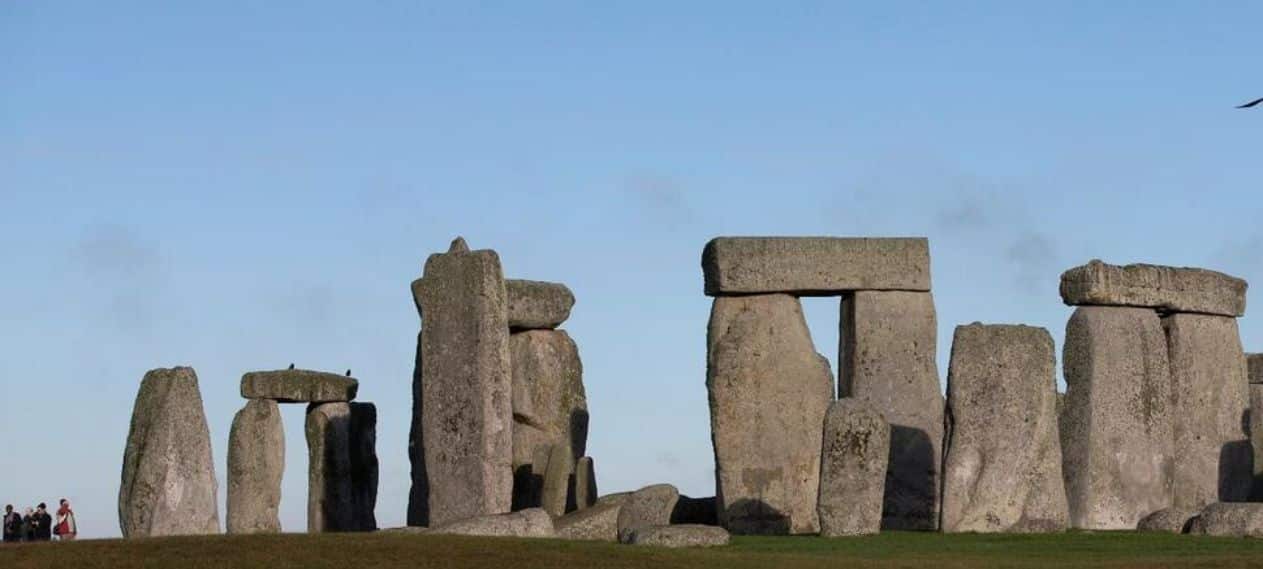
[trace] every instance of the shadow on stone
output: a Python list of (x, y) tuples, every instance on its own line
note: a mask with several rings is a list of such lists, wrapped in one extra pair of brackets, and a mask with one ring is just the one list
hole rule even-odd
[(413, 414), (409, 440), (409, 455), (411, 466), (411, 485), (407, 515), (407, 526), (429, 526), (429, 488), (424, 449), (422, 421), (423, 380), (422, 375), (422, 333), (418, 331), (413, 378)]
[(1220, 502), (1240, 502), (1247, 501), (1253, 492), (1254, 482), (1253, 449), (1249, 440), (1230, 441), (1221, 447), (1219, 459), (1219, 477), (1218, 496)]
[(743, 535), (786, 535), (790, 533), (790, 522), (787, 516), (782, 512), (761, 500), (755, 499), (741, 499), (726, 507), (727, 521), (727, 528), (732, 534)]
[(883, 506), (882, 530), (934, 530), (936, 522), (935, 501), (937, 493), (935, 473), (938, 469), (941, 458), (934, 456), (934, 446), (928, 434), (923, 429), (891, 424), (891, 448), (889, 457)]

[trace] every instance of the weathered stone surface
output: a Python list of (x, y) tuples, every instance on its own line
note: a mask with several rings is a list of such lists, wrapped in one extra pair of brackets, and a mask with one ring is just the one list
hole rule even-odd
[(1248, 386), (1250, 405), (1250, 419), (1249, 423), (1251, 444), (1253, 455), (1253, 481), (1250, 502), (1263, 502), (1263, 384), (1252, 383)]
[(713, 497), (694, 498), (687, 496), (681, 495), (677, 501), (670, 517), (670, 524), (687, 524), (718, 525), (717, 498)]
[(852, 398), (837, 400), (830, 405), (824, 421), (818, 510), (821, 537), (874, 534), (878, 533), (881, 526), (884, 491), (890, 446), (890, 427), (883, 416), (866, 403)]
[(136, 398), (124, 454), (118, 503), (120, 527), (124, 537), (212, 534), (219, 532), (217, 485), (208, 428), (196, 374), (191, 367), (155, 368), (144, 375)]
[(1191, 521), (1189, 530), (1190, 534), (1230, 537), (1263, 537), (1263, 503), (1220, 503), (1211, 504), (1205, 507), (1198, 516)]
[[(540, 487), (547, 469), (546, 464), (532, 464), (538, 454), (547, 457), (553, 446), (569, 448), (571, 464), (585, 453), (588, 425), (587, 403), (582, 378), (582, 365), (576, 345), (566, 332), (561, 330), (532, 330), (512, 334), (509, 340), (512, 368), (513, 432), (513, 470), (515, 479), (512, 504), (515, 509), (540, 506)], [(574, 501), (572, 496), (562, 495), (560, 499)]]
[(679, 497), (678, 490), (670, 484), (658, 484), (645, 487), (632, 493), (621, 506), (617, 521), (618, 537), (620, 542), (627, 543), (633, 531), (645, 527), (669, 524), (671, 514)]
[(1083, 529), (1133, 529), (1144, 515), (1171, 506), (1173, 471), (1173, 447), (1170, 375), (1165, 338), (1158, 315), (1151, 309), (1087, 306), (1077, 308), (1067, 323), (1063, 360), (1067, 392), (1061, 422), (1063, 469), (1072, 527)]
[(421, 336), (421, 419), (425, 469), (428, 480), (428, 522), (434, 525), (481, 515), (503, 513), (510, 510), (513, 482), (511, 385), (505, 284), (498, 255), (492, 250), (469, 251), (463, 240), (457, 239), (447, 253), (430, 255), (422, 278), (413, 282), (413, 294), (422, 317), (424, 332)]
[(575, 509), (573, 498), (575, 459), (568, 444), (557, 444), (551, 446), (543, 480), (543, 486), (541, 490), (541, 507), (551, 515), (556, 517)]
[(1200, 513), (1200, 509), (1172, 508), (1166, 508), (1148, 515), (1141, 519), (1136, 529), (1140, 531), (1166, 532), (1179, 534), (1188, 533), (1191, 527), (1191, 523)]
[(946, 443), (941, 528), (945, 532), (1052, 532), (1065, 530), (1070, 522), (1062, 472), (1062, 459), (1056, 410), (1055, 358), (1052, 338), (1046, 329), (1019, 325), (985, 325), (978, 323), (955, 328), (948, 378), (948, 434)]
[(1246, 355), (1247, 361), (1247, 370), (1249, 383), (1254, 384), (1263, 384), (1263, 353), (1251, 353)]
[(412, 384), (412, 414), (409, 435), (408, 450), (409, 454), (411, 483), (406, 520), (408, 525), (424, 527), (429, 525), (429, 480), (425, 463), (423, 391), (422, 362), (423, 332), (418, 332), (416, 346)]
[(639, 528), (632, 532), (627, 543), (635, 545), (653, 546), (673, 548), (696, 547), (710, 547), (727, 545), (729, 541), (729, 532), (720, 527), (695, 524), (684, 524), (680, 525), (668, 525), (652, 526)]
[(1177, 313), (1162, 317), (1162, 323), (1166, 334), (1171, 377), (1171, 414), (1174, 438), (1173, 507), (1198, 508), (1214, 502), (1245, 501), (1250, 495), (1253, 473), (1253, 454), (1249, 434), (1249, 402), (1247, 369), (1235, 317)]
[(555, 520), (557, 537), (565, 539), (606, 541), (613, 542), (618, 542), (618, 519), (623, 504), (619, 501), (608, 501), (561, 516)]
[(709, 323), (707, 383), (717, 475), (717, 493), (720, 524), (736, 534), (815, 533), (818, 529), (816, 498), (818, 490), (821, 431), (825, 410), (832, 399), (833, 381), (827, 360), (815, 352), (798, 299), (788, 295), (743, 296), (715, 298)]
[(365, 402), (355, 402), (350, 404), (349, 448), (350, 456), (350, 469), (352, 498), (351, 503), (351, 517), (352, 529), (359, 531), (373, 531), (378, 528), (375, 513), (379, 476), (379, 462), (376, 451), (376, 436), (377, 412), (374, 404)]
[(933, 297), (929, 292), (899, 292), (859, 291), (842, 301), (842, 324), (840, 354), (839, 393), (842, 398), (852, 397), (867, 402), (891, 424), (891, 448), (886, 477), (882, 529), (927, 530), (937, 529), (939, 513), (940, 476), (944, 402), (936, 362), (937, 325)]
[(353, 515), (354, 509), (351, 474), (350, 435), (351, 412), (349, 404), (341, 402), (311, 404), (307, 409), (305, 431), (309, 451), (308, 496), (308, 533), (351, 531), (355, 529)]
[(234, 417), (229, 437), (227, 488), (227, 530), (228, 534), (279, 533), (281, 529), (278, 512), (285, 459), (285, 445), (282, 421), (278, 404), (274, 401), (254, 399), (249, 401)]
[(1245, 310), (1247, 282), (1241, 279), (1210, 270), (1141, 264), (1118, 266), (1092, 259), (1088, 264), (1067, 270), (1061, 277), (1060, 293), (1066, 305), (1102, 305), (1147, 307), (1166, 312), (1186, 312), (1215, 314), (1227, 316), (1242, 316)]
[(241, 397), (251, 399), (269, 399), (284, 403), (305, 402), (329, 402), (350, 401), (354, 399), (358, 390), (358, 383), (356, 379), (339, 374), (299, 369), (289, 370), (261, 371), (249, 372), (243, 375), (240, 388)]
[(706, 244), (702, 257), (706, 294), (710, 296), (758, 293), (791, 293), (797, 296), (832, 296), (854, 290), (897, 290), (930, 291), (930, 277), (928, 239), (922, 238), (759, 237), (717, 237)]
[(450, 522), (436, 527), (427, 532), (431, 534), (500, 537), (541, 538), (550, 538), (556, 536), (552, 517), (542, 509), (531, 508), (515, 512), (495, 515), (481, 516)]
[(508, 320), (509, 327), (514, 330), (539, 329), (554, 329), (567, 319), (574, 304), (575, 298), (569, 288), (560, 283), (514, 279), (506, 280)]
[(584, 456), (577, 461), (575, 472), (575, 489), (574, 493), (575, 507), (582, 510), (595, 504), (599, 495), (597, 485), (593, 458)]

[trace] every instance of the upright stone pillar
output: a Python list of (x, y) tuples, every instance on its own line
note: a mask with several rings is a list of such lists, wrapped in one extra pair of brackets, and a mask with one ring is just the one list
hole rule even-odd
[(379, 475), (379, 463), (376, 451), (376, 435), (377, 413), (375, 404), (364, 402), (355, 402), (350, 404), (349, 451), (350, 455), (352, 502), (352, 528), (357, 531), (374, 531), (378, 528), (375, 513)]
[(421, 353), (421, 419), (425, 470), (428, 480), (428, 523), (433, 526), (465, 518), (509, 512), (512, 492), (512, 427), (511, 388), (505, 282), (498, 255), (492, 250), (470, 251), (462, 239), (457, 238), (447, 253), (430, 255), (422, 278), (413, 283), (413, 293), (422, 318)]
[(1251, 491), (1253, 472), (1253, 453), (1249, 435), (1249, 393), (1246, 363), (1239, 336), (1236, 318), (1204, 314), (1176, 313), (1161, 318), (1166, 333), (1171, 373), (1174, 439), (1173, 507), (1199, 509), (1211, 503), (1246, 501)]
[(889, 462), (886, 479), (882, 529), (934, 530), (938, 524), (941, 452), (943, 436), (943, 400), (936, 362), (936, 317), (932, 294), (928, 292), (882, 291), (856, 291), (842, 301), (839, 397), (852, 397), (866, 402), (883, 415), (891, 426)]
[(228, 453), (227, 530), (228, 534), (279, 533), (281, 529), (278, 512), (285, 458), (285, 445), (282, 420), (278, 404), (274, 400), (252, 399), (235, 415), (230, 432)]
[(815, 533), (819, 530), (816, 504), (819, 485), (822, 428), (825, 412), (833, 397), (833, 381), (827, 360), (815, 352), (798, 299), (783, 293), (715, 298), (709, 323), (707, 380), (716, 466), (719, 524), (737, 534)]
[(1052, 337), (1042, 328), (1017, 325), (985, 325), (978, 323), (955, 328), (948, 378), (947, 423), (941, 527), (943, 532), (1050, 532), (1066, 530), (1069, 516), (1062, 474), (1062, 458), (1056, 409), (1055, 366)]
[(1249, 425), (1253, 456), (1253, 476), (1252, 489), (1250, 501), (1255, 502), (1263, 502), (1263, 354), (1253, 353), (1247, 355), (1247, 364), (1249, 383), (1250, 418)]
[(1067, 324), (1063, 360), (1067, 391), (1061, 421), (1063, 468), (1072, 528), (1097, 530), (1134, 529), (1145, 515), (1171, 506), (1174, 469), (1170, 375), (1165, 334), (1153, 309), (1105, 306), (1083, 306), (1076, 309)]
[(818, 506), (822, 537), (876, 534), (881, 528), (884, 488), (890, 446), (889, 425), (881, 414), (867, 404), (851, 398), (834, 401), (828, 409), (824, 424), (820, 486)]
[(210, 439), (197, 377), (192, 367), (178, 367), (166, 369), (154, 369), (145, 374), (136, 397), (124, 455), (118, 501), (120, 528), (124, 537), (214, 534), (219, 532), (217, 489)]
[(407, 526), (429, 527), (429, 480), (425, 462), (423, 391), (422, 356), (423, 332), (418, 332), (412, 380), (412, 418), (410, 427), (408, 448), (411, 469), (410, 473), (411, 481), (407, 513)]
[(308, 533), (354, 531), (350, 447), (350, 405), (344, 402), (314, 403), (308, 407), (305, 429), (309, 452)]
[[(515, 478), (513, 501), (514, 509), (541, 507), (537, 478), (546, 476), (546, 470), (560, 468), (567, 463), (572, 467), (585, 452), (589, 417), (582, 375), (582, 365), (576, 344), (564, 330), (529, 330), (511, 334), (509, 340), (512, 370), (513, 444), (513, 467)], [(541, 449), (547, 454), (554, 447), (564, 448), (571, 455), (551, 466), (533, 463), (534, 458)], [(568, 498), (564, 493), (552, 499), (560, 500), (563, 507)], [(568, 478), (574, 472), (565, 472)]]

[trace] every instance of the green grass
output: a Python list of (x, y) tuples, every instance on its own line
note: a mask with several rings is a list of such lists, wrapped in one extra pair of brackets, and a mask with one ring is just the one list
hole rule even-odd
[(832, 539), (809, 537), (737, 537), (730, 546), (705, 550), (672, 550), (602, 543), (411, 535), (401, 533), (190, 537), (11, 545), (0, 548), (0, 569), (118, 568), (291, 568), (370, 569), (393, 568), (494, 568), (517, 569), (561, 567), (610, 569), (659, 567), (716, 568), (915, 568), (948, 569), (966, 567), (1064, 568), (1263, 567), (1263, 540), (1216, 538), (1133, 532), (1042, 535), (955, 535), (891, 532), (872, 537)]

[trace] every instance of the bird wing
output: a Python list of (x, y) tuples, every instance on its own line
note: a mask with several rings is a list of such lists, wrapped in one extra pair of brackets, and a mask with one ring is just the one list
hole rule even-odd
[(1241, 105), (1235, 108), (1241, 109), (1253, 107), (1259, 104), (1259, 103), (1263, 103), (1263, 98), (1259, 98), (1245, 104)]

